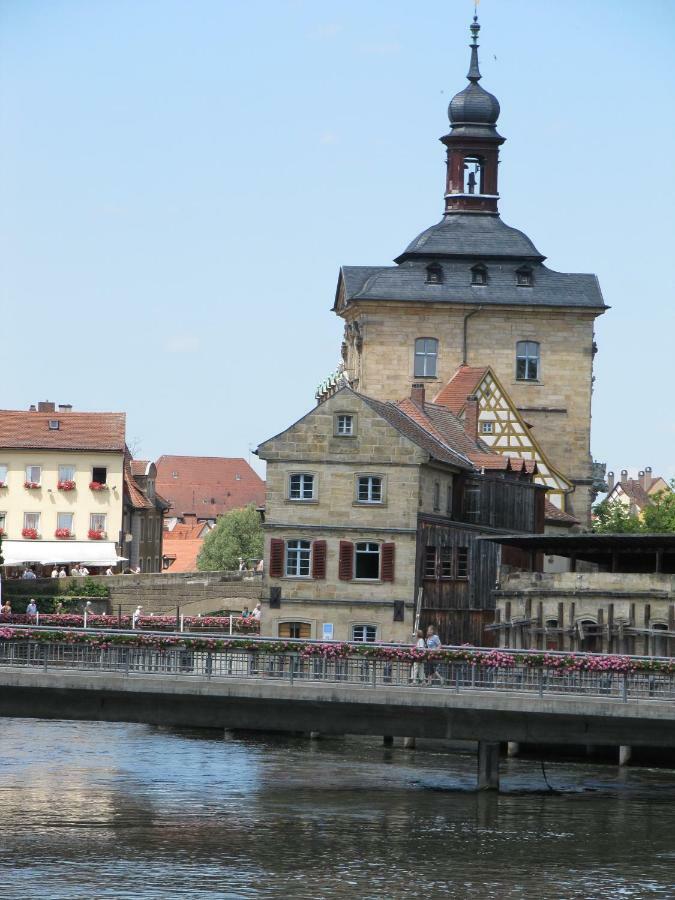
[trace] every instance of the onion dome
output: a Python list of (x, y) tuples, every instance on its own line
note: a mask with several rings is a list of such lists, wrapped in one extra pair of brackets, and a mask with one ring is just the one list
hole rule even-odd
[(448, 116), (454, 133), (472, 134), (476, 136), (483, 134), (495, 134), (495, 127), (500, 111), (500, 106), (496, 97), (482, 88), (478, 83), (481, 78), (478, 61), (478, 46), (477, 42), (480, 26), (475, 15), (470, 28), (472, 35), (470, 68), (467, 77), (470, 84), (453, 97), (448, 108)]

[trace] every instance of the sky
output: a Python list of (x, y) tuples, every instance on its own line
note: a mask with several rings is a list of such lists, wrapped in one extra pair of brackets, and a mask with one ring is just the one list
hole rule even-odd
[[(126, 410), (128, 439), (137, 456), (155, 459), (162, 454), (242, 456), (312, 408), (315, 388), (338, 364), (342, 322), (331, 312), (339, 265), (388, 265), (415, 235), (441, 218), (448, 102), (466, 83), (471, 0), (306, 0), (0, 0), (0, 309), (2, 313), (0, 408), (21, 409), (46, 398), (82, 410)], [(597, 273), (609, 311), (598, 320), (592, 455), (616, 471), (652, 466), (654, 473), (675, 476), (675, 349), (673, 341), (675, 198), (675, 2), (629, 0), (485, 0), (480, 4), (482, 85), (501, 102), (500, 211), (505, 222), (525, 231), (555, 270)]]

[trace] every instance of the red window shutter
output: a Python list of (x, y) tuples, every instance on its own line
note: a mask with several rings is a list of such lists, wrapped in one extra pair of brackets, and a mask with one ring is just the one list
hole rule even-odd
[(395, 544), (393, 543), (383, 543), (381, 549), (381, 581), (394, 582)]
[(339, 548), (339, 556), (338, 575), (340, 580), (350, 581), (353, 577), (354, 546), (352, 542), (346, 541), (340, 541)]
[(277, 578), (283, 577), (284, 571), (284, 541), (281, 539), (272, 538), (270, 544), (270, 558), (269, 571), (270, 577)]
[(322, 580), (326, 578), (326, 569), (327, 545), (325, 540), (315, 540), (312, 545), (312, 579)]

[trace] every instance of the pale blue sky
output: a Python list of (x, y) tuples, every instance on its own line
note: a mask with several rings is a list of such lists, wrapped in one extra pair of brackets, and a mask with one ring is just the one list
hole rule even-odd
[[(126, 410), (129, 436), (152, 459), (163, 453), (240, 455), (312, 408), (315, 385), (338, 364), (341, 323), (330, 311), (340, 264), (388, 264), (417, 233), (441, 217), (447, 102), (465, 83), (472, 2), (248, 0), (0, 0), (0, 298), (3, 326), (1, 407), (18, 409), (47, 398), (83, 409)], [(499, 176), (503, 219), (528, 233), (554, 269), (597, 273), (611, 311), (598, 320), (593, 455), (615, 469), (652, 465), (655, 473), (675, 474), (674, 350), (673, 346), (675, 145), (675, 2), (628, 0), (483, 0), (480, 7), (482, 84), (502, 102), (499, 130), (506, 137)]]

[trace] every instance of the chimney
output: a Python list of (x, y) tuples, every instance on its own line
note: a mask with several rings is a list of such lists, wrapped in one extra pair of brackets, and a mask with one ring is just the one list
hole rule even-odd
[(31, 404), (30, 408), (29, 406), (29, 411), (36, 411), (36, 406), (33, 404)]
[(643, 488), (644, 490), (645, 484), (644, 485), (645, 480), (645, 474), (644, 470), (640, 470), (638, 473), (638, 477), (637, 479), (639, 486)]
[(62, 412), (66, 413), (72, 411), (72, 404), (59, 404), (59, 411)]
[(645, 467), (644, 474), (642, 486), (644, 490), (648, 492), (651, 486), (652, 478), (652, 468), (648, 466), (649, 467)]
[(611, 471), (607, 473), (607, 478), (608, 492), (611, 492), (615, 484), (615, 478), (614, 473), (615, 472)]
[(56, 407), (54, 402), (46, 401), (39, 401), (37, 407), (37, 411), (47, 413), (55, 412)]
[(413, 383), (411, 386), (411, 399), (415, 404), (421, 408), (423, 408), (425, 403), (425, 387), (424, 383)]
[(183, 515), (184, 524), (189, 526), (193, 526), (197, 524), (197, 514), (194, 512), (184, 512)]
[(478, 399), (476, 395), (471, 395), (467, 397), (463, 424), (465, 432), (474, 440), (478, 440)]
[(628, 480), (628, 474), (627, 470), (622, 470), (621, 473), (621, 482), (627, 482)]

